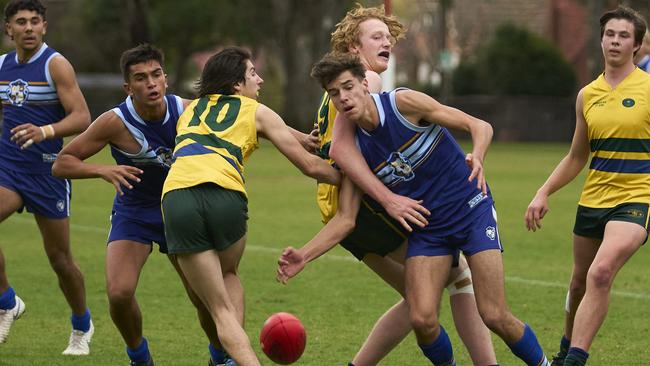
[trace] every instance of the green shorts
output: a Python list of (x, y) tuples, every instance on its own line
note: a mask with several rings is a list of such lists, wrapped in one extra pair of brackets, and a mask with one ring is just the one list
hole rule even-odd
[(365, 201), (361, 201), (359, 212), (357, 216), (355, 229), (346, 238), (342, 240), (340, 244), (354, 255), (358, 260), (362, 260), (367, 253), (373, 253), (381, 256), (385, 256), (391, 252), (395, 251), (406, 239), (408, 235), (398, 222), (389, 217), (382, 212), (373, 210)]
[(606, 224), (610, 221), (621, 221), (635, 223), (648, 230), (648, 214), (649, 208), (647, 203), (624, 203), (612, 208), (591, 208), (578, 205), (575, 224), (573, 232), (577, 235), (592, 238), (603, 239)]
[(220, 251), (225, 250), (244, 236), (247, 230), (247, 200), (241, 192), (226, 189), (214, 184), (202, 184), (194, 187), (174, 190), (166, 193), (162, 201), (162, 206), (167, 247), (170, 254), (199, 252), (214, 249)]

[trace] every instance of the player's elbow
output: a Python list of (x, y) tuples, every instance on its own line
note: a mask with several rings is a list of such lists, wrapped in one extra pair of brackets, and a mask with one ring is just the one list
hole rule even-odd
[(61, 161), (59, 156), (55, 161), (52, 166), (51, 172), (54, 177), (60, 178), (64, 178), (63, 174), (63, 170)]
[(303, 164), (300, 168), (301, 172), (305, 175), (315, 179), (320, 183), (325, 183), (333, 185), (340, 185), (340, 173), (320, 158), (314, 157), (309, 163)]

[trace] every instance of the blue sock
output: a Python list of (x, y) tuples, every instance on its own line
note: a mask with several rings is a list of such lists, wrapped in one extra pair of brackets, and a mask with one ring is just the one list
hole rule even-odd
[(349, 362), (348, 366), (356, 366), (351, 362)]
[(14, 308), (16, 304), (15, 297), (15, 293), (12, 287), (9, 287), (8, 289), (1, 294), (0, 295), (0, 309), (6, 310)]
[(588, 352), (576, 347), (570, 347), (567, 356), (565, 360), (565, 365), (574, 365), (581, 366), (586, 364), (587, 359), (589, 355)]
[(213, 346), (214, 345), (210, 343), (208, 347), (212, 359), (216, 364), (223, 363), (225, 360), (226, 354), (224, 350), (218, 349)]
[(532, 366), (543, 365), (543, 362), (546, 358), (540, 345), (532, 329), (526, 324), (525, 326), (524, 333), (521, 339), (512, 345), (508, 345), (513, 353), (514, 354), (528, 365)]
[(142, 337), (142, 341), (140, 345), (135, 349), (131, 349), (126, 346), (126, 352), (131, 361), (138, 363), (148, 363), (151, 357), (148, 347), (148, 343), (145, 337)]
[(435, 365), (447, 365), (451, 366), (455, 365), (452, 346), (449, 337), (444, 329), (440, 324), (440, 334), (432, 344), (428, 345), (419, 345), (419, 346), (426, 357)]
[(87, 332), (90, 328), (90, 321), (91, 317), (89, 309), (86, 309), (86, 311), (83, 315), (79, 316), (72, 314), (71, 319), (73, 329), (78, 330), (85, 332)]

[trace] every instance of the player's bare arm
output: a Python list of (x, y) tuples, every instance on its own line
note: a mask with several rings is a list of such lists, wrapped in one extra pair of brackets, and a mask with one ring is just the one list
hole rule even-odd
[(570, 149), (567, 155), (564, 157), (553, 171), (547, 180), (538, 191), (526, 210), (525, 217), (526, 228), (530, 231), (535, 231), (541, 227), (541, 220), (549, 210), (548, 199), (549, 196), (572, 181), (582, 170), (588, 161), (590, 150), (589, 142), (587, 134), (587, 127), (583, 111), (583, 89), (578, 94), (576, 101), (576, 126)]
[(101, 115), (89, 128), (66, 145), (58, 155), (52, 169), (53, 175), (58, 177), (75, 179), (82, 178), (101, 178), (114, 185), (118, 194), (123, 195), (123, 187), (133, 189), (132, 182), (140, 182), (138, 175), (142, 173), (140, 169), (130, 166), (97, 164), (85, 162), (85, 160), (103, 149), (106, 145), (111, 144), (124, 151), (132, 153), (138, 153), (140, 147), (119, 118), (114, 112), (108, 111)]
[(471, 155), (467, 156), (466, 161), (471, 169), (471, 173), (467, 180), (471, 181), (476, 180), (476, 185), (478, 189), (482, 190), (483, 194), (487, 194), (487, 184), (483, 167), (483, 162), (493, 135), (493, 131), (490, 124), (457, 109), (441, 104), (431, 97), (421, 92), (410, 90), (404, 90), (396, 92), (396, 103), (398, 108), (402, 115), (415, 125), (424, 121), (437, 124), (447, 128), (455, 129), (465, 131), (470, 133), (472, 139), (473, 147)]
[(289, 126), (287, 126), (292, 135), (296, 138), (306, 151), (312, 154), (316, 152), (320, 145), (320, 140), (318, 134), (318, 130), (314, 129), (308, 134), (304, 133), (293, 128)]
[(42, 127), (36, 126), (30, 121), (25, 121), (25, 123), (17, 126), (11, 130), (12, 135), (11, 140), (16, 142), (22, 148), (26, 148), (33, 143), (38, 143), (46, 139), (63, 137), (75, 134), (85, 130), (90, 125), (90, 114), (86, 103), (82, 93), (78, 86), (73, 68), (71, 64), (61, 55), (55, 57), (50, 61), (49, 70), (57, 90), (57, 93), (61, 103), (64, 108), (66, 115), (62, 120)]
[(269, 108), (262, 104), (257, 107), (256, 118), (257, 131), (259, 135), (270, 140), (283, 155), (284, 155), (304, 174), (325, 183), (337, 185), (340, 183), (340, 173), (320, 158), (307, 152), (300, 144), (297, 139), (293, 136), (280, 116)]
[(354, 230), (357, 216), (361, 201), (362, 193), (354, 184), (351, 180), (343, 176), (339, 193), (338, 206), (335, 216), (320, 230), (318, 234), (302, 247), (298, 249), (291, 247), (286, 247), (278, 261), (277, 280), (285, 284), (291, 278), (295, 276), (304, 268), (306, 264), (318, 258), (337, 245), (342, 240)]
[(333, 136), (330, 151), (330, 156), (341, 168), (350, 179), (365, 192), (383, 206), (389, 215), (398, 221), (407, 231), (413, 231), (409, 223), (422, 227), (428, 223), (426, 217), (431, 213), (417, 201), (405, 196), (398, 195), (389, 190), (372, 172), (354, 142), (354, 124), (348, 121), (339, 113), (336, 118), (333, 128)]

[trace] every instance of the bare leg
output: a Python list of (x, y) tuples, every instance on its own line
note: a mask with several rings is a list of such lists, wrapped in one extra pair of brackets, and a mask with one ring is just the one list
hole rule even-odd
[[(355, 356), (352, 362), (357, 366), (376, 365), (406, 337), (410, 332), (412, 328), (408, 316), (408, 307), (405, 301), (402, 299), (384, 313), (377, 321), (364, 343)], [(376, 273), (387, 283), (404, 297), (404, 272), (403, 265), (387, 257), (383, 257), (373, 254), (368, 254), (363, 259), (364, 263)]]
[(512, 315), (506, 304), (504, 283), (503, 266), (501, 254), (498, 250), (486, 250), (473, 255), (467, 258), (468, 262), (473, 274), (473, 280), (476, 300), (480, 315), (487, 327), (501, 337), (506, 343), (510, 345), (515, 343), (521, 339), (524, 333), (524, 324)]
[(135, 297), (135, 293), (142, 268), (150, 253), (152, 246), (126, 240), (119, 240), (109, 243), (107, 248), (106, 263), (106, 271), (107, 293), (109, 301), (109, 307), (111, 318), (121, 334), (127, 346), (131, 349), (135, 349), (142, 343), (142, 315)]
[(170, 261), (176, 270), (180, 277), (189, 299), (195, 307), (197, 312), (197, 316), (201, 327), (212, 345), (217, 347), (221, 347), (217, 332), (216, 326), (208, 310), (198, 297), (191, 287), (180, 268), (177, 259), (175, 255), (167, 255)]
[(428, 345), (433, 343), (437, 338), (440, 333), (438, 318), (440, 303), (440, 298), (446, 282), (449, 276), (452, 258), (449, 254), (448, 256), (440, 256), (428, 257), (420, 256), (410, 257), (406, 260), (405, 269), (406, 300), (409, 307), (409, 315), (417, 340), (420, 345)]
[(5, 270), (5, 261), (3, 253), (1, 249), (0, 250), (0, 294), (4, 293), (9, 287), (9, 285)]
[(220, 252), (213, 250), (204, 251), (199, 253), (181, 254), (177, 256), (179, 266), (193, 290), (209, 310), (216, 325), (221, 343), (238, 365), (243, 366), (253, 366), (260, 365), (252, 348), (249, 340), (238, 320), (237, 310), (228, 295), (222, 272), (222, 262), (228, 267), (233, 266), (233, 262), (238, 263), (244, 248), (245, 239), (241, 239), (235, 244), (224, 251)]
[(38, 215), (34, 215), (43, 238), (45, 250), (50, 263), (58, 278), (59, 285), (73, 313), (79, 316), (84, 315), (87, 309), (84, 280), (83, 276), (77, 264), (74, 262), (70, 248), (69, 223), (69, 219), (51, 219)]
[(587, 274), (587, 285), (585, 294), (578, 308), (573, 326), (571, 345), (586, 351), (590, 348), (592, 342), (607, 314), (609, 304), (611, 287), (617, 273), (633, 254), (639, 249), (648, 234), (642, 226), (633, 223), (617, 221), (611, 221), (606, 224), (604, 238)]
[(601, 240), (574, 235), (574, 240), (573, 251), (574, 261), (572, 275), (570, 282), (568, 294), (568, 309), (565, 305), (565, 325), (564, 336), (571, 341), (571, 336), (576, 312), (586, 290), (586, 282), (588, 270), (596, 255), (601, 244)]
[[(0, 207), (0, 222), (2, 222), (22, 206), (22, 200), (19, 194), (4, 187), (0, 187), (0, 202), (4, 203)], [(2, 293), (8, 289), (9, 285), (6, 273), (4, 255), (0, 249), (0, 293)]]
[[(477, 365), (492, 365), (497, 363), (496, 357), (492, 343), (490, 331), (483, 322), (478, 311), (473, 291), (472, 293), (458, 293), (450, 296), (449, 300), (456, 330), (467, 349), (474, 364)], [(452, 268), (450, 275), (450, 285), (468, 266), (465, 258), (461, 256), (459, 266), (460, 267)], [(467, 286), (472, 286), (471, 282), (468, 284), (458, 283), (458, 287)]]

